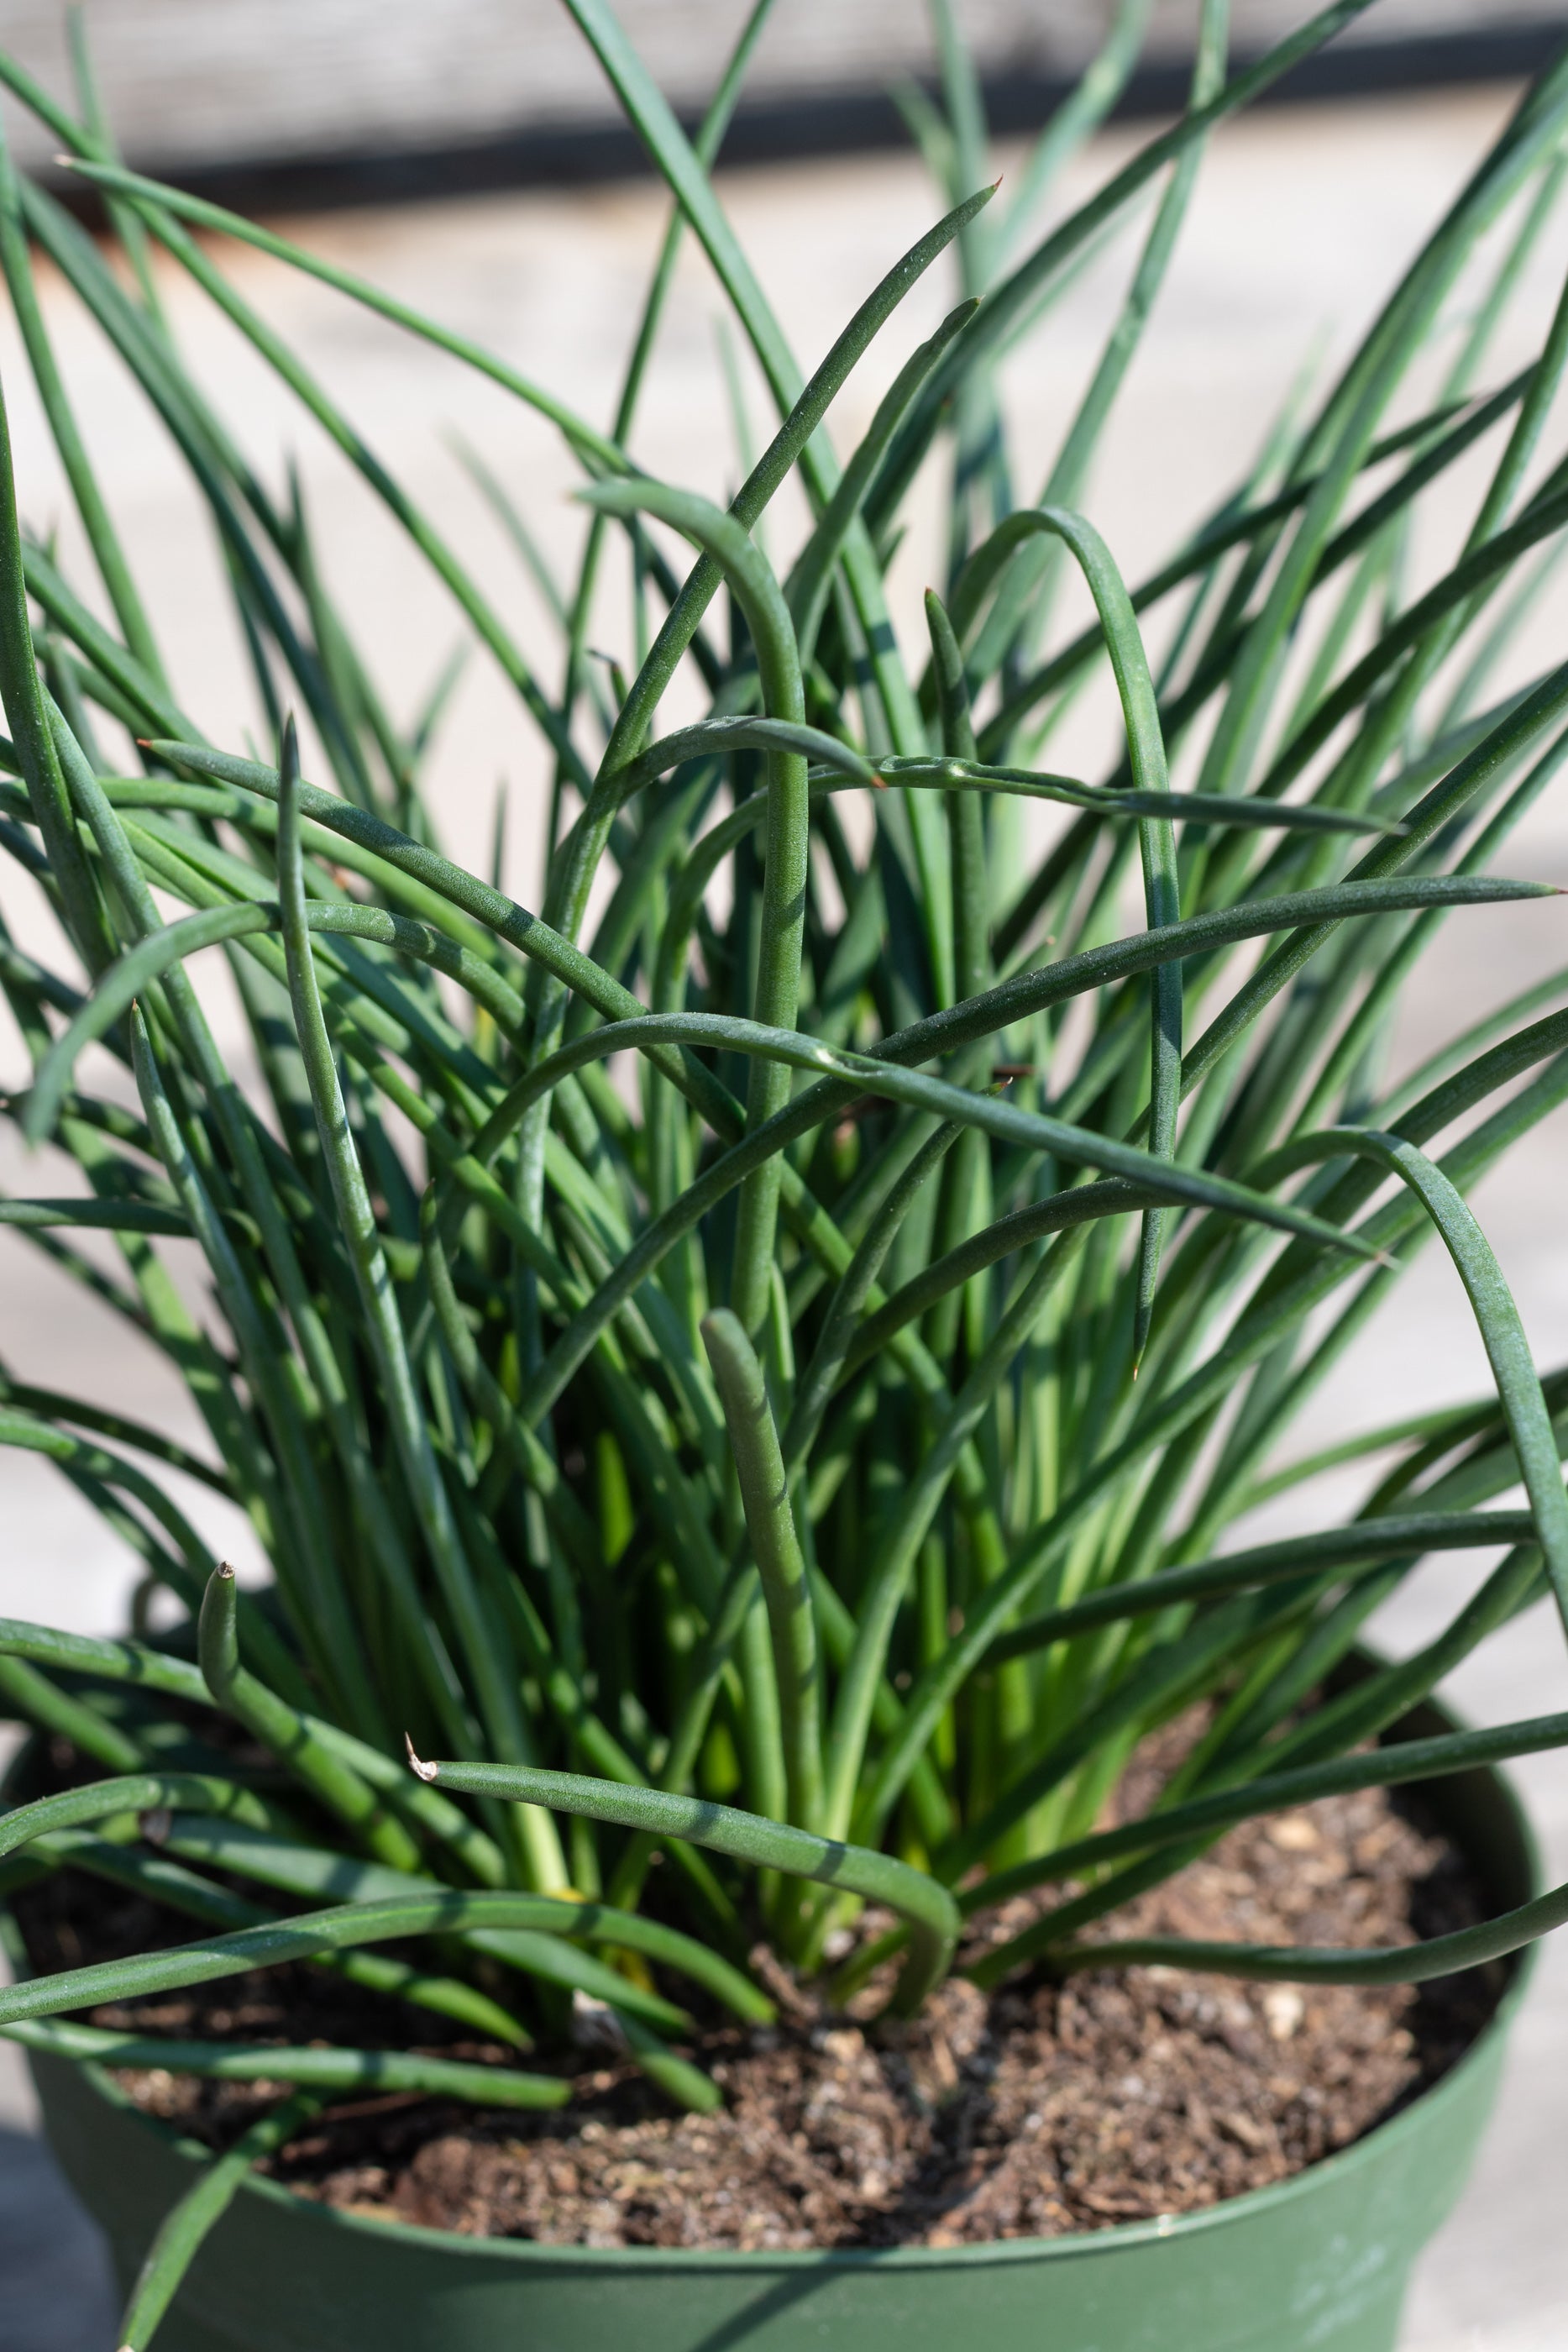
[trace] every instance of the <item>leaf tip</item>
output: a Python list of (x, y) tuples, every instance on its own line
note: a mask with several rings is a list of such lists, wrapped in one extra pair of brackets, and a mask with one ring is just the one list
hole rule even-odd
[(414, 1749), (411, 1736), (405, 1732), (405, 1746), (409, 1763), (415, 1775), (427, 1783), (434, 1781), (437, 1776), (438, 1767), (434, 1762), (421, 1759)]

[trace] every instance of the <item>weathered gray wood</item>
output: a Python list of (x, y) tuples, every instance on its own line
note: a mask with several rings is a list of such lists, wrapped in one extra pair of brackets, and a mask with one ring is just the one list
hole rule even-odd
[[(129, 154), (146, 163), (230, 165), (351, 152), (442, 148), (540, 127), (608, 121), (613, 106), (593, 58), (558, 0), (88, 0), (89, 26), (110, 112)], [(920, 0), (789, 0), (777, 10), (757, 58), (751, 89), (762, 100), (830, 91), (874, 91), (930, 67), (929, 16)], [(1017, 68), (1054, 79), (1080, 68), (1098, 43), (1112, 0), (961, 0), (960, 12), (985, 71), (998, 76)], [(616, 0), (627, 31), (672, 100), (689, 107), (705, 97), (751, 0)], [(1564, 0), (1382, 0), (1346, 38), (1406, 39), (1565, 19)], [(68, 88), (64, 39), (65, 0), (0, 0), (0, 41), (57, 89)], [(1235, 42), (1254, 51), (1303, 19), (1308, 0), (1234, 0)], [(1198, 0), (1160, 0), (1149, 54), (1167, 59), (1187, 47)], [(54, 144), (46, 134), (18, 123), (17, 147), (31, 161), (46, 159)]]

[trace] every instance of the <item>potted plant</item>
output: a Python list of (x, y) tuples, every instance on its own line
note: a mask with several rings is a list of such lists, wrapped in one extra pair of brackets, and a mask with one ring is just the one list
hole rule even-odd
[[(0, 1203), (181, 1369), (212, 1439), (200, 1458), (133, 1417), (24, 1383), (0, 1393), (0, 1436), (52, 1458), (138, 1550), (151, 1599), (123, 1639), (0, 1622), (0, 1701), (35, 1737), (12, 1772), (0, 1847), (16, 1982), (0, 1995), (67, 2166), (125, 2265), (123, 2331), (188, 2352), (377, 2344), (584, 2347), (632, 2330), (662, 2352), (821, 2339), (947, 2346), (977, 2325), (1009, 2339), (1113, 2350), (1390, 2346), (1409, 2259), (1457, 2192), (1496, 2078), (1501, 1962), (1564, 1917), (1491, 1766), (1568, 1740), (1568, 1715), (1479, 1731), (1435, 1713), (1442, 1677), (1546, 1595), (1568, 1614), (1568, 1518), (1560, 1457), (1568, 1388), (1531, 1361), (1518, 1311), (1464, 1193), (1568, 1091), (1560, 986), (1504, 1006), (1396, 1084), (1380, 1052), (1406, 982), (1448, 911), (1552, 895), (1490, 869), (1568, 751), (1568, 664), (1521, 688), (1492, 682), (1568, 517), (1563, 465), (1542, 447), (1568, 354), (1567, 301), (1526, 372), (1479, 391), (1490, 338), (1562, 179), (1568, 61), (1523, 98), (1339, 378), (1152, 578), (1131, 588), (1081, 506), (1091, 457), (1167, 262), (1207, 131), (1359, 12), (1346, 0), (1228, 79), (1223, 0), (1205, 1), (1191, 103), (1086, 205), (1030, 247), (1026, 217), (1071, 139), (1110, 104), (1144, 12), (1124, 6), (1106, 49), (1007, 203), (986, 184), (973, 76), (944, 9), (942, 104), (910, 100), (946, 213), (802, 379), (707, 178), (768, 5), (754, 9), (716, 98), (688, 142), (600, 0), (570, 1), (676, 200), (612, 430), (478, 348), (271, 233), (120, 168), (84, 76), (79, 110), (0, 66), (101, 194), (130, 268), (122, 273), (44, 187), (0, 178), (0, 262), (111, 620), (18, 525), (8, 454), (0, 483), (1, 840), (62, 935), (60, 961), (0, 949), (0, 979), (33, 1067), (6, 1108), (25, 1136), (70, 1155), (70, 1195)], [(325, 588), (305, 514), (253, 469), (166, 332), (149, 261), (186, 269), (286, 378), (450, 589), (549, 746), (554, 788), (542, 912), (440, 849), (420, 761)], [(580, 459), (591, 514), (549, 684), (440, 535), (222, 272), (211, 236), (243, 239), (335, 286), (503, 385)], [(277, 748), (259, 760), (205, 740), (177, 700), (54, 362), (31, 255), (41, 248), (111, 339), (213, 512)], [(1485, 1344), (1495, 1390), (1470, 1408), (1366, 1429), (1339, 1456), (1377, 1466), (1346, 1522), (1239, 1549), (1228, 1530), (1318, 1464), (1280, 1458), (1293, 1414), (1424, 1243), (1451, 1258)], [(1114, 2140), (1141, 2092), (1112, 2080), (1114, 2001), (1240, 2067), (1232, 2163), (1117, 2204), (1053, 2175), (1002, 2212), (970, 2186), (1016, 2159), (1073, 2016), (1084, 2039), (1075, 2095)], [(700, 241), (776, 397), (781, 423), (727, 509), (641, 472), (630, 453), (638, 396), (679, 241)], [(1105, 226), (1155, 197), (1126, 304), (1049, 480), (1032, 506), (1011, 488), (996, 366)], [(369, 2132), (363, 2170), (385, 2187), (388, 2118), (491, 2150), (568, 2220), (409, 2225), (381, 2191), (310, 2201), (286, 2186), (302, 2135)], [(1363, 1910), (1339, 1937), (1245, 1932), (1373, 1864), (1305, 1863), (1330, 1801), (1382, 1852), (1415, 1837), (1382, 1791), (1429, 1780), (1461, 1857), (1448, 1923)], [(814, 2242), (791, 2125), (834, 2082), (918, 2143), (897, 2190), (862, 2184)], [(836, 395), (909, 289), (955, 255), (964, 299), (911, 352), (841, 466), (822, 431)], [(1430, 1554), (1501, 1547), (1500, 1562), (1421, 1653), (1396, 1665), (1361, 1654), (1370, 1612)], [(1312, 2003), (1359, 2103), (1291, 2152), (1247, 2102)], [(951, 461), (951, 560), (925, 643), (888, 621), (886, 587), (912, 482)], [(1483, 443), (1487, 479), (1464, 547), (1417, 596), (1401, 593), (1403, 549), (1429, 484)], [(1395, 2119), (1366, 2127), (1421, 2075), (1396, 1992), (1479, 1970), (1447, 2066)], [(1086, 782), (1043, 764), (1051, 730), (1081, 687), (1115, 695), (1125, 756)], [(166, 1491), (174, 1468), (248, 1515), (271, 1580), (241, 1590)], [(1194, 1872), (1218, 1840), (1294, 1824), (1216, 1928), (1193, 1930)], [(723, 2219), (738, 2137), (722, 2119), (750, 2101), (791, 2227)], [(641, 2147), (643, 2246), (584, 2210), (577, 2168)], [(221, 948), (248, 1022), (255, 1067), (236, 1075), (214, 1043), (197, 951)], [(623, 667), (591, 656), (606, 559), (629, 552), (637, 614)], [(810, 520), (780, 571), (757, 532), (777, 490), (803, 487)], [(286, 1982), (260, 2030), (234, 1988)], [(1051, 633), (1075, 576), (1094, 619)], [(1195, 2074), (1183, 2128), (1218, 2136)], [(80, 1251), (82, 1231), (113, 1237), (118, 1271)]]

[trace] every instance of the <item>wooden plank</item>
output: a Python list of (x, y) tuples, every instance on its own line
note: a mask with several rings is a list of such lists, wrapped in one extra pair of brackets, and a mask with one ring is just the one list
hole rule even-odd
[[(436, 159), (464, 184), (463, 159), (516, 179), (624, 168), (636, 152), (604, 146), (619, 118), (594, 58), (559, 0), (445, 0), (435, 9), (413, 0), (268, 0), (267, 6), (189, 5), (189, 0), (122, 0), (89, 11), (94, 52), (110, 116), (131, 159), (183, 175), (284, 171), (309, 161), (402, 163), (423, 186)], [(897, 121), (884, 97), (891, 83), (932, 71), (928, 10), (907, 0), (793, 0), (777, 10), (758, 53), (747, 96), (754, 132), (770, 153), (884, 142)], [(1378, 87), (1398, 79), (1403, 49), (1417, 79), (1448, 77), (1529, 68), (1529, 34), (1568, 25), (1568, 0), (1383, 0), (1335, 46), (1345, 72), (1358, 46)], [(1006, 110), (1042, 113), (1095, 50), (1113, 0), (961, 0), (961, 13), (981, 69)], [(616, 0), (629, 35), (677, 109), (700, 110), (750, 0)], [(54, 90), (68, 90), (63, 0), (3, 0), (0, 41)], [(1168, 0), (1155, 9), (1145, 60), (1153, 71), (1133, 93), (1145, 110), (1177, 101), (1198, 0)], [(1301, 21), (1305, 0), (1235, 0), (1232, 36), (1237, 53), (1256, 54)], [(45, 165), (56, 142), (7, 106), (7, 121), (23, 160)], [(747, 144), (745, 109), (731, 147)]]

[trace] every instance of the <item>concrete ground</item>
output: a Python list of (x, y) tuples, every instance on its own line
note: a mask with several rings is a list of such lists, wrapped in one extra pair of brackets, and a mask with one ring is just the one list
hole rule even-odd
[[(1216, 141), (1179, 255), (1086, 503), (1131, 577), (1139, 574), (1232, 482), (1303, 363), (1333, 366), (1483, 150), (1509, 100), (1494, 91), (1293, 113), (1234, 125)], [(604, 417), (664, 207), (648, 187), (491, 199), (289, 225), (305, 240), (466, 330)], [(568, 558), (581, 520), (567, 501), (571, 471), (544, 430), (494, 392), (312, 286), (247, 253), (233, 265), (249, 297), (287, 331), (384, 457), (474, 562), (531, 648), (547, 644), (538, 607), (443, 436), (455, 425), (526, 501), (554, 559)], [(1463, 2208), (1420, 2267), (1401, 2352), (1548, 2352), (1568, 2341), (1568, 2238), (1561, 2229), (1568, 1942), (1544, 1953), (1496, 2126)], [(256, 723), (208, 539), (173, 457), (57, 287), (47, 304), (86, 428), (193, 713), (225, 742)], [(296, 449), (328, 570), (357, 615), (395, 708), (412, 713), (459, 633), (450, 613), (381, 516), (254, 358), (183, 284), (165, 288), (176, 330), (262, 464)], [(915, 165), (883, 159), (747, 173), (726, 189), (735, 222), (803, 359), (812, 362), (858, 299), (932, 216)], [(0, 2352), (108, 2352), (113, 2321), (93, 2243), (36, 2140), (16, 2053), (0, 2052)], [(1419, 1263), (1299, 1431), (1303, 1452), (1363, 1422), (1475, 1394), (1486, 1372), (1457, 1284), (1434, 1254)], [(29, 1458), (0, 1456), (0, 1612), (89, 1629), (120, 1622), (131, 1580), (128, 1562), (75, 1497)], [(6, 1365), (190, 1432), (190, 1415), (173, 1385), (14, 1234), (0, 1237)], [(721, 492), (737, 473), (713, 352), (716, 298), (698, 262), (683, 268), (635, 446), (653, 469)], [(1397, 1050), (1406, 1062), (1568, 957), (1562, 907), (1552, 901), (1452, 919), (1413, 1003)], [(1568, 1236), (1561, 1214), (1564, 1119), (1543, 1126), (1477, 1196), (1543, 1365), (1568, 1360)], [(465, 675), (435, 766), (435, 793), (455, 854), (484, 862), (497, 776), (508, 777), (523, 819), (537, 809), (540, 766), (505, 688), (476, 660)], [(1131, 249), (1123, 243), (1099, 257), (1012, 366), (1009, 385), (1029, 486), (1040, 478), (1114, 310)], [(1456, 1682), (1453, 1696), (1481, 1721), (1563, 1706), (1562, 1639), (1544, 1614), (1518, 1625)], [(36, 527), (64, 519), (66, 502), (8, 328), (0, 329), (22, 501)], [(1487, 377), (1500, 382), (1537, 349), (1568, 252), (1561, 225), (1527, 269)], [(842, 398), (834, 433), (847, 446), (903, 354), (953, 299), (948, 280), (925, 285)], [(1568, 879), (1568, 800), (1559, 789), (1515, 838), (1511, 870)], [(1568, 1874), (1568, 1771), (1552, 1757), (1521, 1771), (1555, 1879)], [(1469, 1570), (1442, 1563), (1378, 1631), (1391, 1647), (1409, 1646), (1454, 1605)], [(919, 587), (936, 569), (934, 516), (924, 516), (898, 565), (899, 624), (917, 626)], [(1106, 715), (1086, 712), (1053, 745), (1064, 766), (1093, 774), (1111, 737)], [(1523, 675), (1562, 656), (1563, 601), (1540, 612), (1520, 659)], [(1424, 556), (1463, 530), (1477, 476), (1453, 480)], [(533, 901), (538, 867), (522, 822), (512, 826), (508, 887)], [(1077, 170), (1075, 194), (1127, 151), (1120, 131)], [(1354, 1491), (1325, 1484), (1299, 1507), (1321, 1525)], [(190, 1500), (242, 1560), (243, 1538), (209, 1497)], [(7, 1188), (56, 1190), (47, 1172), (0, 1164)], [(16, 1040), (0, 1034), (0, 1085), (15, 1076)]]

